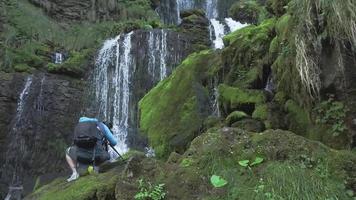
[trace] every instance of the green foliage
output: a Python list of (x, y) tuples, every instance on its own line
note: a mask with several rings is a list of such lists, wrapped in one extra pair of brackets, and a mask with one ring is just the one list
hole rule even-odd
[(249, 168), (253, 166), (261, 164), (264, 160), (264, 158), (260, 157), (256, 157), (254, 161), (252, 162), (249, 161), (251, 160), (242, 160), (238, 162), (240, 166), (245, 167), (249, 167)]
[(235, 112), (230, 113), (226, 119), (226, 123), (229, 125), (233, 124), (233, 123), (249, 116), (244, 112), (240, 111), (233, 111)]
[(224, 179), (221, 177), (216, 175), (212, 175), (210, 179), (211, 184), (216, 188), (219, 188), (225, 186), (228, 182)]
[(184, 158), (180, 164), (180, 166), (184, 167), (188, 167), (192, 165), (193, 161), (191, 158)]
[(342, 102), (336, 101), (332, 98), (330, 98), (326, 101), (324, 101), (319, 104), (314, 110), (316, 114), (316, 122), (320, 124), (327, 125), (331, 125), (332, 131), (334, 136), (338, 136), (346, 131), (347, 129), (345, 122), (346, 112), (347, 114), (348, 109)]
[(252, 116), (254, 119), (265, 120), (267, 119), (268, 115), (268, 108), (267, 104), (260, 104), (262, 105), (257, 105), (254, 112), (253, 112)]
[(240, 166), (244, 167), (248, 167), (249, 166), (249, 162), (251, 161), (248, 160), (242, 160), (238, 162)]
[(81, 77), (84, 75), (87, 65), (88, 61), (87, 61), (90, 54), (90, 50), (83, 50), (82, 52), (72, 51), (70, 54), (69, 58), (64, 62), (60, 64), (49, 63), (47, 66), (47, 70), (52, 73), (56, 73), (65, 74), (76, 77)]
[(152, 185), (150, 182), (146, 182), (142, 179), (141, 179), (137, 182), (139, 182), (139, 192), (137, 192), (135, 196), (134, 195), (135, 200), (162, 200), (165, 198), (166, 194), (166, 193), (164, 190), (164, 186), (165, 184)]
[(294, 101), (292, 100), (288, 100), (285, 104), (284, 108), (287, 112), (287, 118), (289, 122), (289, 129), (301, 135), (307, 136), (308, 132), (308, 127), (312, 126), (311, 125), (311, 121), (308, 112), (300, 106)]

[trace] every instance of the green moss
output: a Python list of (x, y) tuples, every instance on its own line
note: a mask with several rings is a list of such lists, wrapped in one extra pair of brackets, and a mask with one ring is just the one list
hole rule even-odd
[(273, 14), (278, 16), (282, 16), (283, 14), (287, 12), (287, 11), (286, 7), (291, 0), (267, 0), (266, 4), (267, 8), (268, 12), (269, 11)]
[(183, 152), (187, 145), (195, 136), (198, 132), (204, 120), (207, 115), (207, 111), (200, 107), (200, 101), (208, 98), (207, 91), (202, 84), (202, 81), (213, 77), (208, 73), (209, 69), (218, 65), (219, 59), (212, 51), (205, 51), (189, 56), (176, 70), (170, 77), (162, 81), (143, 98), (139, 104), (141, 116), (140, 119), (140, 125), (142, 132), (148, 136), (150, 144), (154, 147), (157, 157), (166, 158), (171, 151)]
[(256, 24), (258, 21), (260, 17), (260, 15), (264, 14), (264, 8), (255, 1), (247, 0), (243, 0), (245, 1), (240, 1), (233, 4), (229, 10), (229, 16), (233, 18), (233, 19), (242, 23), (252, 23)]
[(256, 26), (252, 25), (236, 31), (224, 37), (224, 43), (228, 46), (223, 50), (222, 57), (223, 62), (230, 67), (229, 72), (225, 79), (225, 83), (236, 86), (247, 88), (256, 87), (254, 83), (261, 82), (264, 68), (271, 65), (273, 62), (273, 58), (269, 51), (271, 41), (275, 36), (275, 32), (274, 27), (275, 23), (275, 19), (269, 19)]
[(31, 67), (30, 67), (26, 64), (17, 64), (16, 66), (15, 64), (14, 70), (17, 72), (30, 72), (31, 71)]
[(65, 74), (76, 77), (80, 77), (83, 76), (86, 70), (88, 61), (87, 62), (89, 55), (89, 50), (85, 50), (81, 52), (77, 52), (75, 51), (71, 52), (69, 57), (66, 61), (61, 64), (57, 64), (49, 63), (47, 66), (47, 70), (52, 73), (58, 73)]
[[(142, 178), (153, 183), (164, 183), (167, 194), (167, 199), (173, 199), (177, 197), (181, 199), (193, 199), (197, 198), (222, 200), (243, 199), (265, 200), (270, 199), (302, 199), (311, 200), (338, 199), (353, 200), (346, 192), (352, 188), (352, 184), (356, 183), (354, 167), (356, 163), (356, 156), (350, 151), (336, 151), (321, 144), (296, 135), (291, 132), (279, 130), (269, 130), (262, 133), (254, 133), (246, 132), (240, 129), (226, 128), (215, 128), (208, 131), (195, 138), (186, 152), (182, 155), (168, 163), (147, 158), (133, 159), (125, 166), (121, 165), (106, 173), (93, 176), (81, 177), (78, 181), (68, 184), (62, 178), (48, 185), (41, 187), (27, 199), (79, 199), (115, 199), (132, 199), (137, 190), (137, 180)], [(208, 179), (213, 175), (218, 175), (227, 180), (228, 184), (222, 189), (214, 189)], [(249, 169), (241, 166), (237, 163), (245, 159), (254, 160), (257, 156), (263, 158), (263, 162)]]
[(276, 19), (269, 19), (264, 21), (259, 25), (257, 26), (253, 25), (243, 28), (231, 33), (224, 37), (224, 42), (226, 46), (227, 46), (237, 41), (238, 42), (243, 45), (250, 45), (258, 41), (263, 40), (268, 40), (269, 42), (269, 33), (274, 30), (275, 20)]
[(223, 84), (219, 86), (219, 102), (224, 105), (229, 107), (231, 110), (237, 109), (243, 105), (251, 105), (261, 104), (265, 102), (266, 98), (263, 92), (259, 90), (250, 90), (237, 88), (228, 86), (224, 84)]
[(281, 105), (284, 105), (287, 99), (286, 98), (286, 94), (283, 92), (277, 92), (274, 97), (274, 101), (275, 101)]
[(226, 121), (225, 119), (226, 124), (230, 125), (237, 121), (238, 121), (244, 118), (248, 117), (248, 116), (245, 112), (239, 111), (235, 111), (231, 113), (230, 113), (226, 119)]
[(286, 14), (279, 18), (276, 24), (276, 29), (278, 36), (282, 38), (283, 41), (289, 37), (289, 32), (292, 30), (289, 30), (292, 17), (290, 14)]
[(275, 162), (268, 165), (263, 171), (262, 180), (259, 184), (264, 186), (262, 190), (258, 192), (259, 198), (270, 196), (277, 199), (304, 199), (309, 200), (340, 199), (350, 199), (346, 194), (342, 180), (334, 180), (329, 178), (325, 179), (321, 177), (316, 170), (310, 170), (301, 168), (293, 165)]
[(290, 130), (294, 131), (299, 134), (305, 135), (307, 133), (308, 129), (309, 126), (310, 128), (311, 122), (308, 112), (301, 108), (297, 103), (292, 100), (288, 100), (285, 105), (285, 110), (289, 113), (288, 116), (290, 124)]
[(274, 55), (278, 55), (279, 51), (279, 48), (280, 44), (278, 36), (276, 36), (272, 41), (270, 44), (269, 51), (270, 54)]
[(86, 176), (80, 178), (74, 182), (68, 183), (63, 179), (58, 179), (50, 184), (42, 187), (37, 190), (31, 195), (33, 199), (42, 200), (70, 200), (75, 199), (80, 200), (96, 198), (101, 199), (109, 198), (113, 198), (114, 194), (115, 187), (118, 177), (115, 173), (111, 172), (103, 174)]
[(260, 104), (262, 105), (257, 105), (252, 115), (253, 118), (255, 119), (262, 120), (266, 120), (268, 116), (268, 108), (267, 104)]

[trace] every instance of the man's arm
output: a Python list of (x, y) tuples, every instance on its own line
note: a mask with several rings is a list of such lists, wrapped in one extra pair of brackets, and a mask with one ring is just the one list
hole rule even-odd
[(99, 123), (98, 125), (100, 129), (103, 133), (106, 139), (109, 141), (110, 145), (115, 146), (117, 143), (117, 141), (110, 130), (104, 123), (100, 122)]

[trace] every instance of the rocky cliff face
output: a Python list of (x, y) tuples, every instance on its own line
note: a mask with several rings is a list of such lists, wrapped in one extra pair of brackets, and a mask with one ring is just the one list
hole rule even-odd
[(82, 1), (68, 0), (61, 1), (57, 0), (31, 0), (31, 2), (43, 8), (48, 15), (60, 21), (69, 21), (88, 20), (92, 21), (101, 20), (106, 20), (113, 19), (119, 16), (118, 7), (118, 2), (114, 0), (97, 1), (95, 0), (86, 0)]
[[(78, 119), (81, 110), (83, 93), (85, 86), (84, 82), (61, 76), (40, 73), (32, 75), (0, 73), (1, 84), (0, 85), (0, 118), (1, 166), (1, 197), (7, 193), (9, 184), (18, 185), (24, 185), (24, 191), (27, 193), (32, 190), (36, 179), (44, 181), (49, 178), (64, 172), (67, 168), (64, 158), (64, 153), (67, 146), (71, 144), (72, 133), (74, 126)], [(18, 107), (21, 102), (22, 104), (21, 108)], [(27, 86), (26, 90), (23, 89)]]

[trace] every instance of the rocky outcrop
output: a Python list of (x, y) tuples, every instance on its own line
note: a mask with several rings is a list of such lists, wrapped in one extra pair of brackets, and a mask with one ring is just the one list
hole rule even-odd
[[(1, 154), (0, 158), (1, 166), (1, 197), (6, 194), (9, 184), (18, 185), (23, 185), (25, 194), (32, 191), (36, 180), (43, 182), (52, 177), (52, 178), (66, 171), (67, 167), (65, 163), (64, 154), (66, 148), (71, 142), (73, 128), (79, 117), (82, 105), (82, 99), (85, 86), (84, 82), (68, 78), (64, 76), (53, 75), (40, 73), (32, 75), (0, 73), (0, 140)], [(23, 90), (26, 84), (27, 90)]]
[(87, 0), (82, 1), (68, 0), (61, 1), (55, 0), (29, 0), (33, 3), (41, 7), (52, 17), (60, 21), (69, 21), (88, 20), (92, 21), (101, 20), (109, 20), (119, 16), (118, 9), (118, 2), (114, 0), (97, 1)]
[(106, 0), (102, 1), (96, 0), (85, 0), (81, 1), (69, 0), (30, 0), (30, 2), (44, 9), (44, 10), (48, 15), (57, 20), (66, 23), (76, 21), (89, 21), (93, 22), (113, 20), (119, 19), (123, 20), (132, 19), (139, 19), (143, 20), (154, 16), (153, 6), (149, 0), (137, 0), (128, 2), (126, 1)]
[(190, 11), (185, 11), (181, 13), (182, 22), (179, 26), (182, 32), (190, 38), (194, 51), (196, 52), (200, 50), (205, 49), (211, 46), (211, 43), (209, 33), (209, 22), (205, 16), (205, 13), (201, 10), (188, 10)]

